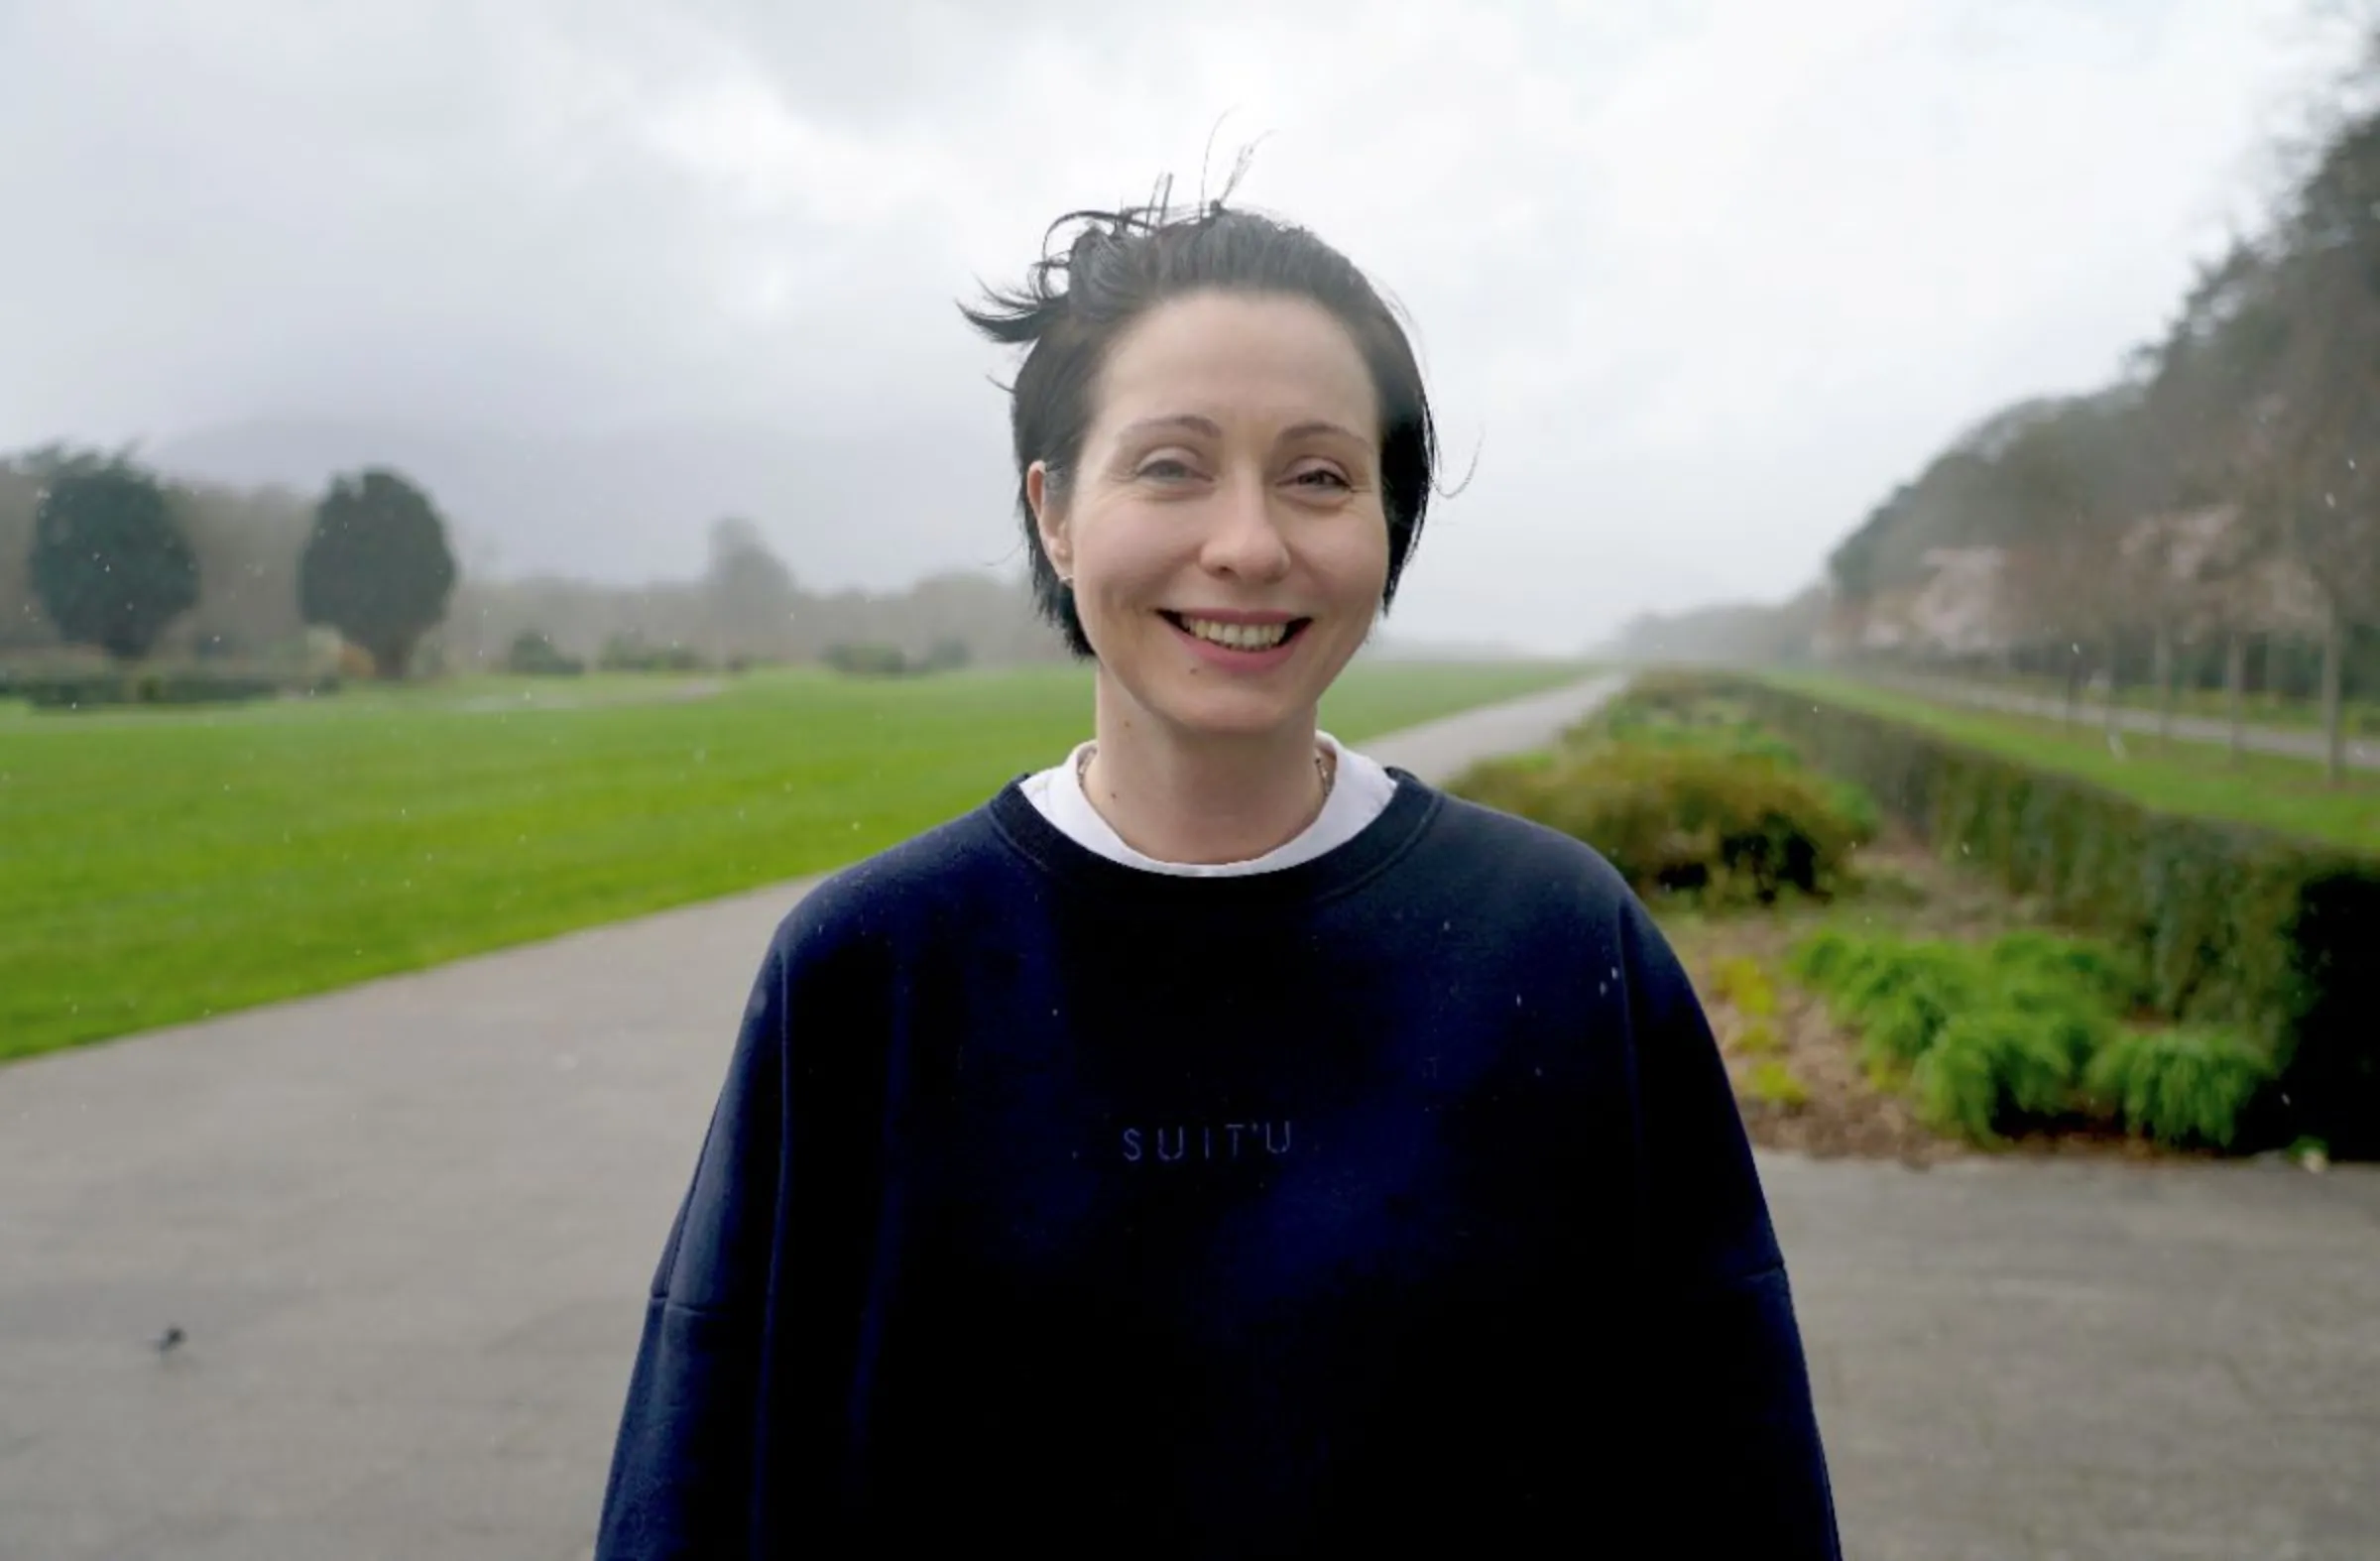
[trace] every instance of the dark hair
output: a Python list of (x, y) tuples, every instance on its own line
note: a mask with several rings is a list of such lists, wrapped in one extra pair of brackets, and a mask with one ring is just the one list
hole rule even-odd
[[(1149, 309), (1184, 294), (1211, 290), (1300, 298), (1327, 308), (1352, 334), (1366, 360), (1378, 404), (1380, 463), (1389, 556), (1382, 608), (1387, 608), (1422, 528), (1438, 453), (1434, 425), (1418, 363), (1396, 312), (1350, 260), (1305, 229), (1214, 200), (1183, 212), (1170, 207), (1168, 181), (1145, 206), (1069, 213), (1053, 223), (1023, 287), (986, 291), (982, 307), (960, 306), (965, 317), (993, 341), (1028, 348), (1009, 394), (1018, 512), (1025, 532), (1035, 603), (1079, 658), (1093, 657), (1072, 597), (1040, 545), (1023, 479), (1032, 461), (1043, 461), (1055, 499), (1063, 503), (1094, 413), (1094, 395), (1112, 342)], [(1056, 239), (1071, 226), (1074, 236), (1060, 249)]]

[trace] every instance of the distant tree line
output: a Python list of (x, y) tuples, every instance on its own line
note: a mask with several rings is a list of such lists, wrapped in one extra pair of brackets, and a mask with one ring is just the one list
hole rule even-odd
[(1632, 618), (1606, 643), (1588, 649), (1590, 658), (1648, 663), (1743, 665), (1788, 665), (1809, 660), (1827, 610), (1825, 588), (1814, 585), (1784, 604), (1726, 603), (1672, 613), (1642, 613)]
[(339, 478), (301, 515), (277, 498), (258, 506), (295, 556), (268, 572), (263, 556), (279, 550), (245, 536), (241, 506), (216, 495), (173, 487), (123, 454), (53, 447), (0, 462), (0, 553), (15, 555), (14, 612), (6, 616), (9, 642), (41, 645), (44, 629), (57, 645), (94, 649), (121, 663), (144, 660), (210, 596), (216, 612), (186, 647), (196, 657), (251, 648), (234, 627), (244, 622), (276, 638), (312, 625), (332, 631), (368, 656), (378, 676), (402, 677), (416, 643), (443, 619), (458, 575), (443, 520), (421, 489), (395, 472), (375, 469)]
[(809, 660), (877, 673), (1058, 659), (1063, 647), (1035, 617), (1022, 583), (969, 571), (934, 575), (899, 593), (805, 591), (752, 522), (730, 517), (712, 527), (705, 570), (695, 579), (622, 587), (554, 577), (508, 580), (464, 577), (444, 518), (423, 486), (393, 470), (371, 469), (335, 478), (319, 496), (196, 483), (146, 470), (132, 454), (50, 446), (0, 458), (0, 665), (46, 664), (75, 651), (122, 665), (153, 660), (246, 676), (276, 668), (295, 674), (323, 656), (321, 630), (335, 635), (347, 669), (387, 677), (484, 668), (674, 671)]
[[(2334, 777), (2342, 764), (2342, 703), (2351, 692), (2380, 697), (2380, 33), (2341, 99), (2359, 106), (2331, 116), (2263, 231), (2241, 238), (2201, 273), (2161, 339), (2139, 349), (2115, 384), (2086, 395), (2024, 402), (1992, 415), (1883, 501), (1830, 558), (1833, 649), (1842, 654), (1976, 662), (2065, 677), (2072, 694), (2085, 678), (2156, 685), (2169, 710), (2178, 686), (2227, 688), (2235, 714), (2251, 678), (2320, 698)], [(1936, 588), (1963, 571), (1963, 590)]]
[[(515, 665), (542, 658), (550, 671), (727, 667), (759, 663), (818, 663), (865, 675), (940, 670), (966, 664), (1004, 665), (1063, 659), (1063, 643), (1037, 618), (1023, 582), (973, 570), (936, 573), (899, 592), (818, 591), (805, 587), (748, 520), (730, 517), (711, 526), (705, 569), (697, 578), (622, 587), (548, 576), (465, 584), (438, 640), (439, 654), (458, 664)], [(533, 638), (551, 651), (550, 659), (526, 645)]]

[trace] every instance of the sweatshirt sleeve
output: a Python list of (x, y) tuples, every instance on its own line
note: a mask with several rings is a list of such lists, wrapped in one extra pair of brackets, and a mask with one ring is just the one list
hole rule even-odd
[(871, 1102), (862, 1079), (845, 1062), (853, 1050), (843, 983), (801, 951), (799, 910), (771, 948), (752, 990), (729, 1068), (693, 1175), (667, 1237), (650, 1292), (599, 1523), (597, 1561), (774, 1554), (788, 1512), (823, 1516), (832, 1503), (833, 1460), (795, 1451), (831, 1445), (814, 1418), (831, 1412), (832, 1382), (850, 1345), (863, 1279)]
[(1668, 1554), (1760, 1554), (1767, 1561), (1840, 1561), (1840, 1545), (1829, 1477), (1788, 1278), (1740, 1114), (1707, 1018), (1670, 946), (1639, 903), (1625, 915), (1647, 1205), (1647, 1256), (1653, 1271), (1648, 1300), (1646, 1490), (1660, 1494), (1653, 1528)]

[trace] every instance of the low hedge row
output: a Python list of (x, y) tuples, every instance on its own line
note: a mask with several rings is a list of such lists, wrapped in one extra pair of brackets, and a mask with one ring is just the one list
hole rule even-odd
[(128, 706), (177, 705), (238, 702), (275, 697), (284, 692), (324, 694), (337, 691), (336, 677), (311, 679), (194, 670), (174, 670), (14, 676), (0, 675), (0, 698), (22, 698), (38, 709), (67, 711)]
[(2316, 1137), (2340, 1155), (2380, 1158), (2380, 860), (2218, 821), (2162, 814), (2120, 793), (1962, 745), (1912, 726), (1746, 679), (1722, 678), (1713, 685), (1792, 740), (1813, 764), (1863, 786), (1942, 850), (1991, 873), (2016, 893), (2040, 897), (2059, 920), (2094, 930), (2140, 960), (2148, 1006), (2172, 1020), (2244, 1033), (2265, 1049), (2277, 1073), (2245, 1134), (2261, 1141)]

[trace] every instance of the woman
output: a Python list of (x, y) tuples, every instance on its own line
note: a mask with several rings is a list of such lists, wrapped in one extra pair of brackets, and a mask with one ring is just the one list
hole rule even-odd
[(1319, 735), (1316, 705), (1385, 609), (1421, 531), (1435, 455), (1430, 409), (1404, 330), (1357, 269), (1309, 233), (1216, 203), (1181, 217), (1155, 207), (1082, 216), (1072, 245), (968, 317), (996, 340), (1027, 348), (1011, 398), (1020, 502), (1040, 606), (1097, 671), (1094, 740), (966, 816), (833, 877), (786, 917), (764, 963), (702, 1155), (658, 1267), (605, 1504), (602, 1557), (897, 1553), (904, 1544), (1025, 1544), (1038, 1554), (1306, 1556), (1456, 1543), (1467, 1554), (1835, 1556), (1834, 1516), (1786, 1278), (1740, 1122), (1695, 995), (1641, 905), (1592, 850), (1534, 825), (1456, 800)]

